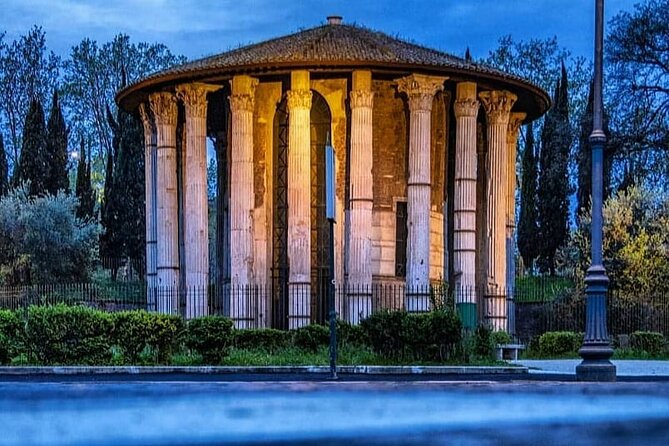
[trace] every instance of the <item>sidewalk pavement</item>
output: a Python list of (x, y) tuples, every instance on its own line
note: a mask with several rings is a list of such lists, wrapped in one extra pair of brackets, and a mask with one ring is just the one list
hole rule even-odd
[[(669, 361), (655, 360), (611, 360), (616, 367), (618, 376), (669, 376)], [(554, 374), (575, 374), (575, 368), (582, 361), (578, 359), (544, 360), (536, 360), (522, 359), (510, 363), (524, 366), (529, 368), (529, 373)]]

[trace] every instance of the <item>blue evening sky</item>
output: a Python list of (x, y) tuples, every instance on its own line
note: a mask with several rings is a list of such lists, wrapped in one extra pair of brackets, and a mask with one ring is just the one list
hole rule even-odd
[[(24, 33), (35, 23), (46, 31), (48, 47), (63, 57), (67, 56), (71, 47), (87, 36), (101, 43), (110, 40), (119, 32), (127, 33), (133, 41), (163, 42), (174, 52), (192, 59), (221, 52), (237, 46), (287, 34), (324, 23), (326, 15), (343, 15), (345, 23), (354, 23), (412, 40), (417, 43), (462, 56), (468, 45), (474, 58), (485, 57), (501, 36), (510, 34), (516, 39), (544, 38), (557, 36), (559, 44), (578, 56), (592, 58), (594, 0), (364, 0), (130, 0), (3, 0), (0, 32), (6, 31), (8, 41)], [(621, 10), (632, 10), (635, 0), (606, 0), (605, 7), (607, 20)]]

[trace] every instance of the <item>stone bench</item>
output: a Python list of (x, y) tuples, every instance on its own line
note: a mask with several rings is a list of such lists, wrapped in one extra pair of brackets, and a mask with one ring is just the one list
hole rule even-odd
[(518, 354), (520, 350), (524, 350), (526, 348), (525, 345), (519, 344), (499, 344), (495, 346), (496, 360), (518, 360)]

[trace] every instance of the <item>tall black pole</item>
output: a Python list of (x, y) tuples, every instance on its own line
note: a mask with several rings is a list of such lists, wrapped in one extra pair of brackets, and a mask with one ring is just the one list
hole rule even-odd
[(595, 56), (593, 123), (593, 129), (589, 139), (592, 150), (592, 182), (591, 265), (586, 272), (586, 330), (583, 344), (578, 354), (584, 359), (576, 368), (576, 376), (578, 381), (616, 381), (616, 368), (610, 361), (613, 351), (610, 345), (607, 329), (607, 297), (609, 281), (602, 260), (602, 244), (603, 222), (602, 212), (603, 200), (603, 151), (606, 141), (606, 136), (603, 131), (602, 106), (603, 46), (603, 14), (604, 0), (595, 0)]

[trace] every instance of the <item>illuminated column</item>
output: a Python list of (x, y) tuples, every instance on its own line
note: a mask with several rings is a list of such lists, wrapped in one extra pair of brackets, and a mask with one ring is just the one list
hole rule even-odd
[(155, 118), (157, 139), (156, 180), (157, 264), (157, 284), (160, 289), (158, 294), (157, 311), (164, 313), (177, 313), (178, 309), (177, 302), (179, 279), (178, 213), (176, 150), (176, 135), (177, 105), (175, 96), (171, 93), (161, 92), (151, 94), (149, 98), (151, 110)]
[(254, 282), (253, 227), (254, 188), (253, 153), (253, 122), (255, 90), (259, 80), (246, 76), (234, 76), (231, 82), (232, 93), (230, 97), (231, 122), (230, 175), (230, 219), (231, 233), (230, 240), (232, 293), (231, 298), (231, 316), (237, 328), (248, 328), (253, 318), (251, 302), (247, 298), (250, 294), (249, 286)]
[(453, 255), (454, 285), (456, 302), (463, 324), (467, 328), (475, 328), (476, 322), (476, 306), (477, 302), (476, 289), (476, 214), (477, 198), (476, 194), (477, 174), (477, 117), (480, 104), (476, 98), (476, 83), (463, 82), (456, 85), (456, 99), (454, 103), (454, 112), (456, 119), (456, 136), (455, 159), (454, 188), (454, 250)]
[[(517, 184), (516, 165), (518, 132), (521, 124), (527, 115), (524, 113), (511, 113), (507, 131), (507, 201), (506, 224), (506, 251), (507, 257), (506, 280), (506, 287), (509, 303), (513, 300), (514, 294), (516, 270), (515, 267), (515, 231), (516, 227), (515, 220), (515, 197)], [(509, 311), (509, 333), (515, 333), (515, 313), (510, 306)]]
[(371, 71), (354, 71), (352, 77), (352, 89), (349, 98), (351, 112), (350, 153), (349, 163), (350, 169), (349, 227), (349, 240), (347, 258), (348, 287), (347, 300), (347, 314), (349, 322), (356, 324), (371, 313), (371, 289), (372, 285), (371, 252), (373, 188), (372, 167), (373, 161), (372, 138), (373, 134), (372, 117), (373, 94), (371, 90)]
[(486, 224), (486, 234), (487, 274), (488, 286), (485, 307), (485, 317), (489, 319), (493, 329), (507, 331), (507, 317), (506, 294), (504, 288), (506, 284), (506, 221), (507, 207), (507, 133), (511, 109), (516, 100), (517, 96), (507, 91), (488, 91), (478, 94), (486, 112), (487, 120), (487, 130), (488, 152), (486, 160), (486, 192), (488, 200)]
[(184, 255), (186, 298), (186, 317), (190, 318), (208, 315), (207, 287), (209, 283), (208, 217), (206, 128), (207, 122), (207, 94), (221, 87), (197, 83), (181, 85), (177, 89), (177, 97), (183, 101), (185, 112), (186, 135), (183, 147), (184, 152), (182, 156), (185, 160), (185, 170), (183, 177)]
[(410, 114), (407, 198), (407, 224), (408, 228), (407, 251), (407, 267), (406, 284), (408, 292), (407, 299), (407, 310), (412, 311), (427, 311), (429, 307), (429, 269), (430, 247), (430, 200), (431, 186), (430, 167), (431, 131), (431, 116), (432, 104), (435, 93), (443, 89), (443, 84), (446, 78), (413, 74), (397, 80), (399, 91), (407, 94)]
[(287, 93), (287, 102), (289, 117), (288, 178), (288, 248), (289, 270), (289, 328), (297, 328), (310, 324), (311, 287), (311, 166), (310, 111), (312, 94), (310, 90), (310, 77), (308, 71), (293, 71), (291, 75), (291, 89)]
[(156, 161), (157, 156), (156, 149), (156, 130), (154, 120), (148, 105), (144, 103), (139, 105), (139, 112), (143, 123), (145, 147), (145, 223), (146, 245), (146, 267), (147, 289), (147, 302), (149, 310), (156, 310), (156, 297), (155, 290), (157, 283), (157, 237), (156, 182), (157, 178), (156, 171), (157, 166)]

